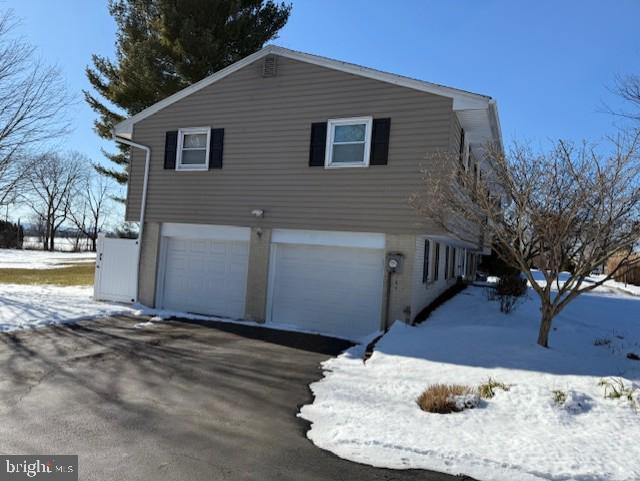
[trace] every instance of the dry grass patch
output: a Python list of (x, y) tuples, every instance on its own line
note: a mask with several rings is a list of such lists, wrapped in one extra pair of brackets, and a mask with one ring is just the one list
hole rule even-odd
[(477, 391), (469, 386), (450, 384), (435, 384), (428, 387), (417, 399), (417, 403), (422, 410), (426, 412), (444, 414), (461, 411), (468, 407), (474, 407), (470, 404), (465, 406), (465, 398), (469, 399), (477, 397)]
[(634, 402), (634, 392), (633, 388), (626, 385), (621, 378), (603, 378), (598, 385), (604, 388), (604, 397), (608, 399), (624, 399)]
[(495, 380), (496, 379), (489, 378), (486, 382), (479, 385), (478, 390), (479, 394), (482, 399), (490, 399), (494, 397), (497, 389), (504, 391), (509, 391), (511, 386), (505, 383), (500, 382)]
[(64, 267), (51, 269), (32, 269), (14, 268), (0, 269), (0, 283), (21, 284), (47, 284), (65, 286), (93, 285), (94, 281), (95, 263), (89, 263), (75, 264), (68, 267)]
[(567, 399), (567, 392), (566, 392), (562, 390), (554, 390), (553, 389), (552, 394), (553, 403), (558, 406), (563, 406)]

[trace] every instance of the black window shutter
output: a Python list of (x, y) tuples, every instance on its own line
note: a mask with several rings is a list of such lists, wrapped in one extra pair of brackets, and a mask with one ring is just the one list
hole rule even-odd
[(445, 258), (444, 275), (444, 279), (448, 279), (449, 275), (449, 268), (450, 254), (450, 250), (449, 246), (445, 246)]
[(426, 284), (429, 279), (429, 272), (430, 250), (430, 242), (427, 238), (424, 243), (423, 269), (422, 282)]
[(317, 123), (312, 123), (311, 128), (311, 133), (309, 157), (309, 166), (315, 167), (316, 166), (324, 166), (325, 164), (326, 143), (327, 127), (327, 122), (319, 122)]
[(389, 139), (391, 118), (380, 118), (373, 120), (371, 143), (370, 165), (386, 165), (388, 161)]
[(464, 158), (465, 133), (464, 129), (461, 129), (460, 139), (459, 152), (459, 160), (462, 165)]
[(217, 128), (215, 129), (211, 129), (210, 141), (209, 164), (210, 169), (222, 169), (223, 156), (224, 128)]
[(167, 131), (165, 137), (165, 146), (164, 165), (164, 169), (168, 169), (175, 170), (176, 166), (177, 144), (178, 131)]

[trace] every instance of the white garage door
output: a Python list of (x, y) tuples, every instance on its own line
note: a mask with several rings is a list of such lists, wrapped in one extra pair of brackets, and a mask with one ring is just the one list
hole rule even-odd
[(270, 280), (269, 322), (289, 324), (308, 330), (354, 339), (379, 330), (383, 280), (383, 250), (355, 247), (333, 247), (313, 245), (285, 244), (274, 244)]
[(164, 263), (164, 279), (161, 304), (164, 309), (236, 318), (242, 318), (244, 314), (249, 245), (246, 241), (198, 239), (188, 239), (163, 237)]

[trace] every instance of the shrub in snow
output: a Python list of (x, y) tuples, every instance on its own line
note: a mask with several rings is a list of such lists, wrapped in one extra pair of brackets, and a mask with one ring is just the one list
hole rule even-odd
[(527, 281), (518, 273), (511, 274), (502, 276), (498, 281), (495, 288), (496, 297), (500, 303), (500, 310), (504, 313), (510, 313), (515, 307), (518, 301), (527, 291)]
[(418, 398), (417, 403), (422, 410), (426, 412), (444, 414), (456, 412), (475, 407), (479, 404), (479, 394), (472, 388), (464, 385), (442, 384), (435, 384), (428, 387)]
[(640, 360), (640, 356), (637, 354), (633, 352), (629, 352), (626, 357), (631, 360), (638, 361)]
[(596, 338), (593, 343), (595, 347), (596, 346), (606, 346), (611, 344), (611, 339), (607, 338)]
[(489, 378), (486, 382), (479, 385), (478, 388), (478, 392), (481, 398), (486, 399), (490, 399), (494, 397), (497, 389), (504, 391), (509, 391), (510, 385), (497, 381), (491, 378)]

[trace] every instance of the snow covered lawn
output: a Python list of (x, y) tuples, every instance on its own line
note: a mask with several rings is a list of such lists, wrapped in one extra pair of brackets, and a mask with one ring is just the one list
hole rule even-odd
[[(611, 287), (632, 295), (640, 296), (640, 287), (632, 284), (628, 284), (620, 282), (613, 280), (609, 280), (605, 282), (605, 286)], [(598, 280), (605, 276), (592, 276), (596, 280)]]
[[(301, 409), (300, 416), (313, 423), (307, 436), (318, 446), (350, 460), (381, 467), (430, 469), (454, 474), (463, 473), (484, 481), (531, 481), (535, 480), (630, 481), (640, 479), (640, 414), (627, 399), (606, 399), (600, 380), (614, 376), (634, 391), (639, 403), (640, 362), (626, 359), (627, 352), (640, 353), (640, 298), (601, 288), (574, 301), (555, 321), (550, 350), (536, 346), (539, 304), (533, 293), (511, 315), (500, 314), (497, 302), (489, 302), (482, 287), (470, 287), (437, 310), (427, 322), (413, 328), (397, 322), (378, 344), (371, 358), (363, 364), (360, 345), (323, 365), (326, 372), (322, 380), (311, 385), (316, 400)], [(490, 378), (512, 385), (508, 392), (500, 391), (477, 408), (450, 414), (433, 414), (421, 411), (415, 401), (430, 383), (478, 385)], [(567, 393), (567, 401), (561, 406), (554, 404), (554, 389)]]
[(78, 253), (62, 252), (50, 252), (34, 250), (0, 249), (0, 269), (7, 268), (42, 269), (50, 269), (62, 267), (69, 264), (95, 262), (95, 253), (89, 252)]
[(31, 285), (0, 284), (0, 333), (26, 327), (36, 327), (51, 324), (57, 324), (76, 320), (106, 316), (121, 313), (130, 313), (134, 310), (127, 306), (113, 303), (96, 302), (92, 299), (93, 287), (66, 287)]

